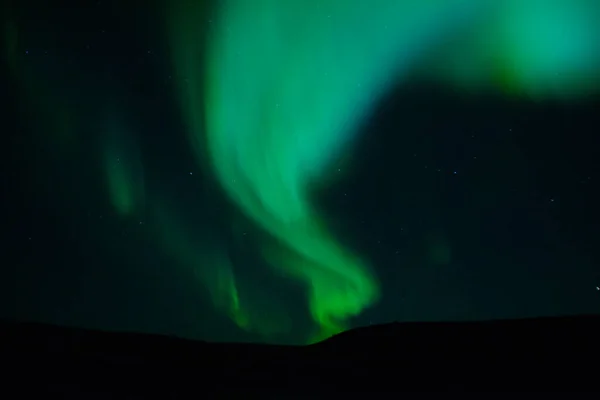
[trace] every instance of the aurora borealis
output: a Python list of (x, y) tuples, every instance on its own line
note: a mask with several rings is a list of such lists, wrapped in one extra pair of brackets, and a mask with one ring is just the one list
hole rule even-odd
[[(499, 63), (481, 68), (504, 70), (506, 82), (497, 82), (542, 96), (563, 93), (584, 78), (587, 84), (595, 84), (595, 71), (600, 65), (600, 29), (589, 15), (599, 14), (592, 2), (522, 2), (508, 1), (501, 5), (486, 1), (445, 0), (428, 2), (410, 1), (380, 1), (377, 8), (366, 2), (328, 1), (308, 4), (304, 1), (239, 1), (220, 2), (214, 27), (209, 32), (205, 67), (190, 62), (186, 54), (194, 52), (194, 40), (176, 54), (175, 59), (192, 78), (187, 94), (195, 89), (197, 71), (206, 70), (204, 93), (190, 95), (188, 116), (199, 112), (206, 104), (206, 125), (195, 123), (201, 119), (190, 117), (190, 129), (206, 141), (215, 172), (228, 193), (250, 217), (295, 254), (293, 258), (279, 257), (270, 261), (290, 277), (303, 280), (308, 287), (311, 313), (318, 324), (335, 332), (334, 323), (355, 315), (376, 301), (378, 294), (377, 282), (367, 267), (354, 259), (326, 231), (310, 203), (309, 187), (327, 172), (328, 163), (341, 151), (346, 151), (365, 116), (392, 84), (399, 84), (429, 53), (436, 52), (447, 36), (463, 29), (473, 29), (474, 42), (484, 35), (492, 39), (483, 48), (473, 46), (469, 58), (489, 57)], [(198, 36), (193, 29), (176, 35), (173, 40), (184, 42)], [(480, 14), (492, 21), (481, 31), (468, 25), (479, 24)], [(560, 25), (562, 36), (558, 41), (554, 31)], [(492, 72), (484, 71), (480, 74), (493, 76)]]
[[(161, 55), (145, 79), (168, 83), (155, 97), (131, 94), (116, 76), (136, 76), (129, 63), (105, 56), (73, 63), (68, 50), (52, 51), (47, 60), (32, 63), (30, 59), (43, 51), (42, 38), (18, 9), (5, 20), (7, 65), (25, 113), (38, 116), (27, 124), (35, 141), (53, 150), (49, 157), (57, 168), (52, 172), (62, 184), (48, 192), (77, 192), (65, 164), (82, 164), (82, 154), (90, 154), (94, 167), (85, 167), (87, 180), (95, 181), (94, 202), (101, 192), (116, 221), (110, 229), (144, 230), (130, 247), (125, 239), (109, 252), (129, 266), (138, 253), (158, 252), (133, 263), (138, 269), (157, 261), (163, 274), (174, 273), (203, 296), (201, 310), (184, 311), (192, 326), (207, 324), (208, 307), (248, 336), (243, 339), (306, 344), (359, 324), (361, 314), (380, 308), (401, 310), (390, 298), (387, 268), (368, 247), (351, 245), (367, 238), (353, 231), (322, 198), (341, 191), (359, 174), (377, 179), (366, 162), (353, 162), (355, 152), (365, 159), (360, 147), (380, 134), (371, 124), (381, 105), (416, 82), (445, 89), (462, 99), (493, 95), (506, 101), (571, 106), (591, 100), (600, 90), (600, 4), (592, 0), (485, 0), (377, 1), (377, 6), (365, 1), (225, 0), (211, 5), (193, 1), (165, 2), (142, 13), (116, 5), (107, 6), (116, 20), (150, 21), (152, 36)], [(409, 271), (421, 262), (448, 270), (455, 269), (451, 237), (435, 224), (415, 241), (397, 239), (427, 249), (425, 259), (395, 264), (393, 269)], [(431, 204), (418, 212), (428, 221), (454, 213)], [(411, 135), (416, 126), (399, 116), (394, 136)], [(68, 29), (56, 29), (47, 47), (70, 36)], [(396, 319), (420, 319), (419, 314), (388, 311)], [(197, 179), (194, 188), (182, 191), (179, 179)], [(166, 114), (162, 123), (141, 122), (154, 114)], [(395, 179), (411, 181), (402, 170), (389, 171)], [(183, 158), (187, 170), (170, 175)], [(158, 101), (168, 102), (171, 110), (161, 113)], [(449, 180), (460, 174), (455, 167), (448, 166)], [(163, 331), (195, 336), (167, 326)], [(408, 110), (420, 101), (405, 99)], [(385, 196), (361, 189), (367, 197)], [(217, 341), (217, 334), (196, 335)], [(470, 115), (453, 107), (451, 114)], [(161, 325), (147, 321), (145, 330)], [(504, 268), (481, 265), (476, 270)], [(162, 288), (159, 296), (169, 296), (169, 290)], [(512, 185), (498, 190), (516, 191)], [(155, 306), (144, 305), (151, 315)], [(496, 311), (492, 316), (513, 315)], [(445, 274), (434, 269), (425, 274)]]

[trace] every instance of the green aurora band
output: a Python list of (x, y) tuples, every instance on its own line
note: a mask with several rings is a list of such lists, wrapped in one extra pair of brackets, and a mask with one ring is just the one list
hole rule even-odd
[[(210, 11), (201, 0), (177, 0), (165, 3), (174, 67), (181, 83), (179, 96), (192, 147), (205, 171), (215, 176), (233, 203), (270, 238), (260, 241), (260, 252), (276, 274), (301, 283), (307, 289), (309, 311), (318, 329), (310, 341), (325, 338), (346, 328), (350, 319), (376, 303), (381, 294), (377, 279), (368, 262), (345, 247), (339, 238), (334, 237), (312, 199), (316, 191), (340, 175), (333, 163), (347, 157), (375, 105), (389, 92), (416, 78), (454, 87), (464, 92), (491, 91), (538, 101), (574, 101), (597, 93), (600, 86), (600, 0), (219, 0)], [(33, 39), (35, 32), (22, 28), (17, 7), (3, 7), (3, 54), (12, 80), (23, 92), (17, 100), (51, 159), (60, 161), (77, 156), (82, 135), (88, 134), (82, 106), (77, 87), (95, 94), (83, 110), (99, 110), (99, 148), (107, 194), (116, 211), (127, 220), (140, 216), (150, 208), (157, 221), (156, 238), (177, 262), (187, 265), (216, 308), (241, 328), (271, 339), (295, 327), (283, 301), (237, 275), (222, 238), (207, 226), (189, 227), (178, 219), (177, 208), (146, 188), (141, 147), (114, 100), (124, 96), (109, 85), (89, 84), (89, 76), (53, 52), (41, 63), (30, 62), (22, 47)], [(448, 264), (451, 250), (441, 236), (433, 235), (431, 263)], [(46, 42), (60, 42), (60, 33), (44, 29)]]
[(207, 162), (229, 196), (245, 214), (276, 240), (265, 243), (261, 251), (274, 269), (307, 285), (309, 310), (320, 331), (312, 340), (322, 339), (344, 329), (344, 322), (375, 303), (380, 295), (377, 281), (369, 265), (343, 247), (330, 233), (311, 201), (311, 189), (337, 172), (329, 164), (343, 152), (348, 151), (370, 111), (385, 94), (416, 75), (467, 90), (493, 90), (529, 98), (570, 100), (598, 90), (600, 59), (600, 2), (591, 0), (309, 0), (219, 0), (215, 18), (210, 19), (196, 2), (172, 6), (170, 31), (176, 69), (186, 83), (181, 92), (182, 103), (192, 141), (202, 162)]
[(115, 122), (116, 118), (111, 114), (107, 117), (108, 125), (103, 133), (103, 142), (101, 147), (104, 149), (103, 156), (106, 186), (112, 205), (119, 214), (123, 216), (140, 215), (144, 209), (145, 197), (143, 168), (140, 151), (132, 134), (127, 132), (122, 124)]

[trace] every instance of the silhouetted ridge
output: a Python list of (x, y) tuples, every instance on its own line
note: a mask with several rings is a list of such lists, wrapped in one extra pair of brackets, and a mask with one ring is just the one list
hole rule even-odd
[(145, 334), (104, 332), (39, 324), (2, 322), (0, 328), (5, 377), (9, 383), (30, 382), (18, 390), (78, 396), (134, 397), (157, 396), (186, 397), (192, 394), (237, 391), (289, 396), (293, 394), (322, 394), (326, 391), (369, 391), (438, 390), (598, 390), (600, 350), (600, 316), (581, 316), (497, 321), (446, 323), (399, 323), (357, 328), (311, 346), (274, 346), (270, 345), (211, 343)]

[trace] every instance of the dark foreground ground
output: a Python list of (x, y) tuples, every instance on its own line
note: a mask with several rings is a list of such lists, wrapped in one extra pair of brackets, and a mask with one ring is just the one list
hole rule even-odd
[(0, 323), (1, 390), (0, 398), (22, 398), (37, 394), (51, 394), (55, 398), (180, 398), (224, 396), (238, 398), (256, 394), (260, 398), (324, 398), (344, 392), (383, 393), (402, 391), (490, 391), (523, 390), (548, 391), (600, 391), (600, 317), (557, 318), (469, 323), (415, 323), (382, 325), (350, 331), (315, 345), (304, 347), (291, 347), (237, 344), (215, 344), (142, 334), (99, 332), (35, 324)]

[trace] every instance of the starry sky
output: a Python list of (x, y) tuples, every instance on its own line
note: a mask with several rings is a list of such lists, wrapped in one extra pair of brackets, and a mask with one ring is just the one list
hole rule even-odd
[[(5, 79), (2, 156), (4, 172), (4, 236), (0, 277), (0, 317), (101, 329), (157, 333), (213, 341), (241, 341), (299, 344), (315, 334), (315, 319), (308, 308), (305, 284), (271, 268), (260, 248), (275, 236), (240, 205), (209, 167), (209, 155), (189, 140), (191, 100), (182, 100), (181, 89), (193, 79), (173, 54), (184, 50), (202, 66), (208, 57), (202, 43), (193, 51), (174, 45), (172, 21), (166, 21), (164, 2), (69, 1), (36, 2), (25, 0), (5, 5), (2, 75)], [(598, 252), (600, 184), (597, 131), (600, 124), (598, 96), (593, 95), (573, 101), (543, 100), (484, 91), (469, 93), (418, 76), (382, 94), (361, 123), (350, 150), (344, 150), (323, 166), (325, 179), (311, 191), (311, 200), (331, 234), (369, 264), (378, 287), (378, 298), (346, 321), (344, 328), (395, 321), (446, 321), (588, 314), (600, 312), (600, 256)], [(193, 32), (203, 40), (216, 20), (215, 5), (197, 2)], [(224, 298), (222, 294), (234, 280), (236, 296)], [(296, 102), (296, 116), (307, 112)], [(232, 309), (244, 305), (244, 317)]]

